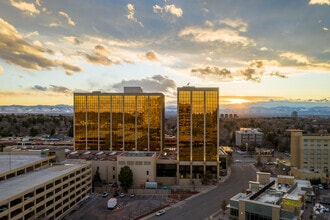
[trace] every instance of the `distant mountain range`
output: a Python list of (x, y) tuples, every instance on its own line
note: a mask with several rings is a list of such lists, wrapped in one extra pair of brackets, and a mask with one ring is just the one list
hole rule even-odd
[[(254, 103), (242, 106), (238, 105), (220, 105), (220, 114), (236, 114), (240, 117), (287, 117), (291, 116), (292, 112), (297, 112), (298, 116), (319, 116), (330, 117), (330, 103), (323, 104), (325, 103), (310, 103), (278, 102), (266, 102), (264, 103)], [(32, 106), (13, 105), (9, 106), (0, 106), (0, 114), (54, 114), (73, 115), (73, 106), (67, 105), (38, 105)], [(176, 106), (166, 106), (166, 115), (175, 115), (177, 111)]]

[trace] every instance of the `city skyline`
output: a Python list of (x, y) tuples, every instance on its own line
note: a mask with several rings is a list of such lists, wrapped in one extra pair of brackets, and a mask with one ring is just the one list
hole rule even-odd
[(34, 105), (43, 104), (47, 105), (64, 104), (73, 105), (73, 92), (89, 92), (97, 90), (104, 92), (122, 92), (125, 86), (142, 86), (145, 92), (161, 92), (165, 94), (167, 105), (176, 104), (177, 88), (188, 85), (199, 87), (219, 87), (220, 105), (270, 101), (313, 102), (330, 106), (330, 88), (327, 84), (330, 80), (330, 31), (330, 0), (307, 0), (298, 2), (276, 1), (215, 1), (176, 2), (172, 1), (113, 1), (92, 3), (85, 1), (44, 1), (12, 0), (0, 3), (0, 83), (0, 105)]

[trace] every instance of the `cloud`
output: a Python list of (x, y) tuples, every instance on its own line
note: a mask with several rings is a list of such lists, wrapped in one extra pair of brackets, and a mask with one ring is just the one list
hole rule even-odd
[(128, 14), (126, 17), (129, 18), (127, 19), (133, 21), (137, 23), (142, 27), (144, 27), (143, 23), (137, 20), (137, 18), (135, 16), (135, 9), (133, 4), (127, 4)]
[(69, 88), (62, 86), (53, 85), (49, 85), (49, 87), (45, 87), (40, 85), (36, 85), (32, 87), (32, 90), (44, 92), (50, 92), (60, 94), (68, 95), (72, 95), (72, 90), (69, 89)]
[(214, 23), (208, 20), (207, 20), (204, 22), (205, 26), (210, 27), (214, 27)]
[(321, 5), (325, 4), (326, 5), (330, 5), (330, 0), (310, 0), (309, 4), (312, 5)]
[(173, 4), (169, 5), (165, 5), (164, 8), (165, 12), (171, 13), (171, 14), (176, 16), (177, 17), (182, 17), (183, 13), (182, 9), (180, 8), (178, 8)]
[(153, 12), (157, 14), (160, 14), (162, 18), (165, 15), (170, 15), (166, 18), (169, 19), (170, 24), (171, 23), (175, 23), (176, 22), (176, 18), (179, 18), (183, 16), (183, 10), (180, 8), (178, 8), (173, 4), (169, 5), (164, 5), (164, 7), (162, 7), (158, 5), (154, 5), (153, 8)]
[(330, 71), (330, 63), (328, 62), (323, 62), (318, 60), (314, 58), (308, 57), (304, 55), (292, 52), (284, 52), (279, 54), (279, 57), (282, 58), (282, 63), (286, 63), (285, 62), (297, 67), (305, 70), (308, 69), (316, 71), (316, 70), (329, 71)]
[(227, 29), (215, 29), (195, 27), (187, 27), (180, 31), (178, 35), (180, 37), (188, 39), (188, 40), (201, 43), (216, 42), (223, 44), (234, 45), (246, 46), (255, 45), (254, 41), (246, 37), (242, 36), (240, 36), (238, 31)]
[(68, 14), (62, 11), (58, 12), (59, 15), (64, 16), (67, 20), (67, 24), (73, 26), (75, 26), (75, 23)]
[(37, 9), (36, 8), (34, 4), (33, 3), (29, 3), (18, 0), (10, 0), (10, 4), (14, 7), (24, 12), (29, 15), (33, 16), (40, 13), (41, 12)]
[(146, 79), (134, 80), (124, 80), (119, 83), (112, 85), (113, 88), (117, 91), (122, 91), (125, 86), (139, 86), (143, 88), (145, 92), (165, 92), (163, 93), (174, 92), (175, 89), (176, 91), (176, 85), (175, 81), (171, 79), (166, 76), (158, 75), (153, 75), (155, 76), (144, 78)]
[(163, 12), (163, 8), (162, 7), (158, 5), (154, 5), (153, 8), (153, 12), (156, 13), (162, 13)]
[(83, 43), (83, 42), (76, 37), (72, 36), (66, 36), (62, 38), (64, 39), (64, 40), (76, 45), (79, 45)]
[(282, 53), (281, 52), (280, 57), (288, 60), (294, 61), (299, 64), (311, 64), (311, 62), (308, 57), (305, 56), (300, 54), (289, 52), (284, 52), (286, 53)]
[(194, 73), (200, 73), (202, 75), (215, 75), (221, 77), (228, 78), (232, 78), (230, 70), (224, 68), (220, 69), (220, 68), (215, 66), (211, 67), (209, 66), (204, 67), (206, 68), (201, 68), (191, 69), (191, 72)]
[(267, 51), (270, 50), (266, 47), (262, 47), (261, 46), (260, 51)]
[(40, 0), (35, 0), (36, 5), (41, 6)]
[(104, 54), (105, 55), (109, 53), (109, 52), (105, 46), (101, 45), (96, 45), (94, 48), (94, 50), (100, 54)]
[(225, 20), (220, 20), (219, 22), (235, 29), (239, 30), (241, 32), (246, 32), (247, 30), (248, 24), (241, 19), (223, 19)]
[(152, 62), (156, 61), (160, 61), (158, 59), (158, 57), (157, 53), (152, 50), (148, 51), (145, 55), (146, 59), (150, 60), (148, 61), (154, 61)]
[(67, 75), (71, 75), (75, 73), (76, 72), (82, 72), (83, 69), (81, 67), (73, 65), (67, 62), (63, 61), (54, 61), (56, 62), (58, 66), (62, 67), (62, 68), (65, 72)]
[(261, 80), (261, 76), (259, 75), (262, 75), (262, 72), (256, 70), (256, 69), (248, 67), (248, 68), (239, 71), (237, 72), (243, 76), (245, 80), (250, 81), (260, 82)]
[(113, 64), (120, 64), (118, 63), (120, 62), (109, 59), (107, 55), (108, 55), (108, 51), (105, 46), (101, 45), (96, 45), (94, 48), (92, 53), (90, 54), (82, 52), (78, 52), (83, 55), (86, 61), (90, 63), (99, 64), (106, 66), (109, 66)]
[(2, 66), (0, 66), (0, 74), (2, 74), (4, 70)]
[(36, 86), (32, 87), (32, 90), (43, 91), (47, 91), (48, 90), (47, 87), (45, 87), (38, 85), (34, 85)]
[(326, 31), (330, 30), (326, 27), (323, 27), (324, 32), (325, 31)]
[(287, 76), (284, 76), (286, 75), (279, 73), (281, 72), (273, 72), (269, 74), (271, 75), (269, 76), (274, 76), (282, 78), (287, 78)]
[(33, 31), (35, 32), (31, 32), (25, 35), (25, 37), (28, 37), (26, 38), (33, 36), (38, 36), (39, 34), (39, 32), (37, 31)]
[(261, 77), (265, 75), (274, 76), (282, 78), (287, 78), (286, 76), (278, 71), (272, 71), (273, 67), (277, 67), (280, 65), (278, 61), (274, 60), (253, 60), (249, 62), (247, 68), (240, 70), (237, 71), (237, 74), (243, 76), (243, 79), (249, 81), (259, 82), (261, 81)]
[(72, 95), (72, 91), (69, 89), (63, 86), (50, 85), (50, 86), (49, 90), (56, 93), (61, 93), (67, 95)]
[(46, 48), (41, 47), (37, 45), (31, 44), (25, 40), (21, 34), (11, 25), (2, 19), (0, 17), (0, 27), (1, 25), (0, 34), (0, 57), (8, 63), (19, 66), (23, 68), (35, 70), (48, 70), (59, 67), (59, 68), (64, 69), (65, 72), (80, 72), (82, 69), (79, 67), (60, 60), (52, 59), (48, 58), (49, 56), (54, 54), (54, 51)]
[(217, 78), (212, 78), (212, 80), (216, 80), (225, 81), (229, 79), (232, 80), (244, 80), (248, 81), (261, 82), (261, 77), (267, 75), (271, 76), (275, 76), (283, 78), (287, 77), (278, 71), (274, 71), (272, 67), (276, 67), (280, 64), (275, 60), (253, 60), (248, 62), (246, 67), (241, 69), (232, 70), (225, 68), (221, 68), (216, 66), (210, 67), (212, 66), (208, 66), (200, 68), (191, 69), (191, 72), (201, 74), (197, 77), (211, 76), (215, 76)]

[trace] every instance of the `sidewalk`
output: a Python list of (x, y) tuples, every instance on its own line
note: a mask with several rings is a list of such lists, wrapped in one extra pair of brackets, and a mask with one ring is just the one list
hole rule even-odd
[[(172, 208), (173, 207), (181, 206), (184, 203), (188, 200), (199, 196), (201, 194), (208, 192), (213, 189), (225, 182), (230, 175), (231, 173), (231, 169), (229, 166), (226, 176), (222, 176), (218, 184), (216, 185), (203, 185), (196, 187), (196, 190), (200, 192), (198, 193), (193, 195), (184, 200), (180, 201), (165, 208), (163, 209), (167, 210)], [(211, 215), (207, 218), (205, 219), (224, 220), (229, 220), (229, 210), (226, 210), (224, 215), (221, 208), (220, 210), (219, 210), (215, 213), (209, 214)], [(154, 216), (154, 213), (150, 213), (149, 215), (139, 218), (139, 220), (144, 220), (148, 219), (152, 216)]]

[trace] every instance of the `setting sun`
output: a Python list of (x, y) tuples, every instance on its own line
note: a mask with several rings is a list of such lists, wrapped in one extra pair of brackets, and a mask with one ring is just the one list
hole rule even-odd
[(245, 103), (250, 102), (249, 100), (237, 98), (232, 98), (228, 99), (228, 104), (241, 104)]

